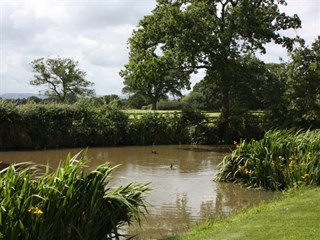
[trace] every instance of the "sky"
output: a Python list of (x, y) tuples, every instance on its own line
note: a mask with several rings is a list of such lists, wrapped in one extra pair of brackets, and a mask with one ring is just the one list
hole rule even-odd
[[(145, 15), (149, 15), (156, 5), (156, 0), (0, 0), (0, 94), (11, 93), (38, 93), (45, 88), (30, 85), (33, 75), (31, 63), (35, 58), (48, 57), (53, 58), (57, 57), (72, 58), (79, 62), (79, 68), (87, 73), (86, 79), (95, 83), (94, 88), (97, 95), (106, 95), (113, 94), (122, 95), (123, 79), (119, 76), (119, 72), (128, 61), (128, 39), (139, 22)], [(320, 0), (287, 0), (287, 6), (280, 8), (289, 15), (298, 14), (302, 22), (302, 28), (295, 31), (291, 30), (285, 34), (293, 36), (297, 34), (306, 40), (307, 45), (311, 44), (320, 33)], [(286, 50), (269, 43), (267, 49), (267, 54), (259, 57), (262, 61), (271, 62), (279, 62), (280, 57), (287, 61), (287, 54)], [(200, 73), (192, 77), (193, 84), (200, 80), (204, 74)]]

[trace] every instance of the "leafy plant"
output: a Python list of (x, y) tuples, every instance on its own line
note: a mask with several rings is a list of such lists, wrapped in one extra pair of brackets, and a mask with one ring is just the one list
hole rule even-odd
[(236, 148), (231, 154), (226, 156), (220, 166), (219, 172), (215, 179), (221, 181), (241, 182), (251, 187), (261, 187), (274, 190), (281, 190), (302, 184), (309, 185), (320, 185), (319, 159), (320, 155), (320, 130), (309, 131), (279, 130), (274, 130), (266, 133), (263, 139), (259, 141), (253, 140), (248, 142), (244, 141), (240, 141), (240, 143), (236, 143)]
[(148, 185), (134, 183), (114, 189), (109, 188), (109, 178), (113, 169), (107, 162), (90, 172), (85, 172), (85, 153), (80, 153), (71, 158), (69, 154), (67, 158), (54, 172), (47, 166), (42, 166), (31, 163), (13, 164), (0, 172), (0, 239), (120, 239), (120, 229), (123, 225), (128, 224), (134, 219), (139, 221), (147, 207), (144, 194), (150, 191)]

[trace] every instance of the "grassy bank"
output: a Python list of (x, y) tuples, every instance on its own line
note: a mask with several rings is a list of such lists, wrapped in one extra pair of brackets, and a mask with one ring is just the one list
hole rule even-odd
[(320, 188), (304, 188), (299, 190), (292, 190), (284, 195), (284, 197), (277, 201), (269, 204), (263, 204), (258, 207), (242, 212), (212, 223), (207, 223), (196, 227), (191, 231), (187, 233), (170, 239), (171, 240), (219, 239), (220, 240), (226, 239), (230, 240), (235, 239), (258, 240), (283, 239), (309, 239), (307, 240), (319, 239), (318, 231), (320, 228), (320, 206), (319, 202), (320, 198)]

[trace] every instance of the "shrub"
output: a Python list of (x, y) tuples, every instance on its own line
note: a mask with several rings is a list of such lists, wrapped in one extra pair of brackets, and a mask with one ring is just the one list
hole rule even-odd
[(157, 105), (157, 109), (160, 110), (181, 110), (183, 108), (184, 104), (182, 102), (175, 100), (161, 100)]
[(139, 221), (146, 207), (144, 194), (150, 190), (147, 185), (134, 183), (112, 190), (109, 186), (109, 176), (113, 169), (108, 163), (102, 165), (90, 172), (85, 172), (85, 155), (79, 155), (69, 158), (54, 171), (51, 171), (48, 166), (46, 168), (30, 163), (12, 165), (0, 172), (0, 239), (110, 239), (114, 238), (119, 239), (119, 230), (124, 224), (128, 224), (134, 218)]
[[(163, 113), (146, 111), (147, 113), (136, 115), (129, 120), (129, 114), (116, 107), (102, 103), (97, 104), (95, 100), (90, 101), (86, 99), (78, 102), (72, 105), (52, 103), (30, 103), (16, 106), (12, 103), (0, 100), (0, 149), (40, 149), (57, 148), (107, 146), (121, 145), (162, 144), (190, 143), (195, 144), (218, 143), (217, 131), (208, 117), (199, 111), (188, 108), (184, 109), (180, 112)], [(241, 131), (241, 133), (247, 133), (250, 131)]]
[(183, 136), (182, 142), (190, 143), (195, 144), (203, 144), (207, 142), (206, 133), (208, 132), (209, 128), (205, 115), (200, 112), (199, 110), (195, 110), (191, 108), (184, 108), (181, 113), (181, 115), (179, 121), (179, 125), (177, 130), (182, 129), (183, 131), (177, 136)]
[(118, 108), (110, 106), (105, 106), (107, 107), (102, 108), (100, 113), (103, 132), (104, 138), (104, 144), (107, 145), (111, 145), (128, 144), (128, 126), (129, 122), (127, 114), (119, 110)]
[(169, 132), (169, 123), (168, 118), (164, 115), (157, 113), (148, 113), (140, 117), (135, 117), (132, 121), (130, 127), (130, 131), (131, 141), (135, 144), (143, 145), (154, 144), (166, 144), (171, 143), (168, 136)]

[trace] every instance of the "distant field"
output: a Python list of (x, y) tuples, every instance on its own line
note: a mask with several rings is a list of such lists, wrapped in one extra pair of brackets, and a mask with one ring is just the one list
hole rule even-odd
[[(182, 112), (179, 110), (142, 110), (138, 109), (136, 110), (122, 110), (126, 113), (129, 114), (129, 119), (138, 118), (146, 114), (151, 113), (156, 113), (160, 114), (169, 115), (178, 114)], [(209, 121), (212, 122), (217, 119), (220, 115), (220, 113), (218, 112), (211, 112), (203, 111), (203, 112), (208, 118), (212, 120), (213, 121)]]
[(130, 109), (126, 110), (122, 110), (125, 112), (129, 114), (141, 114), (141, 115), (149, 113), (161, 113), (168, 114), (178, 112), (182, 112), (179, 110), (150, 110), (134, 109)]

